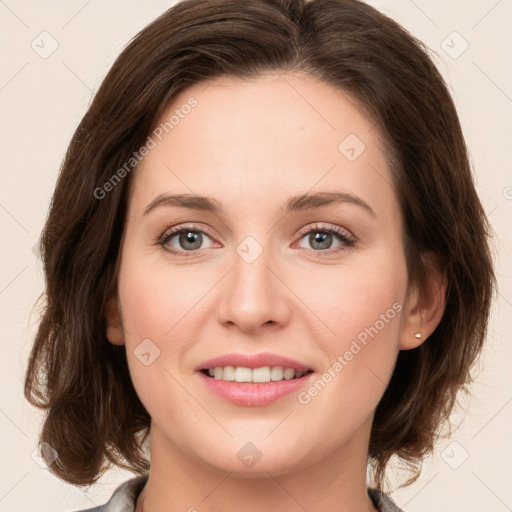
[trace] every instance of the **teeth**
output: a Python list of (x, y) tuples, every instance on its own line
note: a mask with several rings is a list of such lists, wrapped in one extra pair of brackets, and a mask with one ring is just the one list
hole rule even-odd
[(212, 377), (218, 380), (259, 383), (267, 383), (273, 381), (289, 380), (301, 377), (308, 372), (303, 370), (297, 371), (292, 368), (284, 368), (280, 366), (271, 367), (267, 366), (253, 369), (245, 367), (239, 367), (227, 366), (225, 367), (216, 367), (208, 370), (208, 374)]

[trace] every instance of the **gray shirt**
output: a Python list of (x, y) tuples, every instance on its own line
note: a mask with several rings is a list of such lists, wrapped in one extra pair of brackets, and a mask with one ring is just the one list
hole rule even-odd
[[(78, 511), (76, 512), (134, 512), (137, 499), (147, 481), (149, 475), (145, 474), (133, 478), (125, 482), (117, 487), (109, 501), (99, 507)], [(372, 488), (368, 488), (367, 491), (375, 506), (381, 512), (403, 512), (388, 496), (377, 489)]]

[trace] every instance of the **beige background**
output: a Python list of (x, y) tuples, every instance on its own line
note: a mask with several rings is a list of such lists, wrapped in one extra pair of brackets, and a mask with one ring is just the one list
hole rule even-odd
[[(24, 401), (22, 390), (24, 371), (37, 317), (31, 307), (43, 288), (41, 265), (33, 251), (45, 218), (59, 166), (71, 136), (101, 80), (127, 41), (140, 29), (171, 5), (165, 1), (68, 0), (64, 1), (0, 0), (0, 41), (2, 50), (0, 71), (1, 151), (0, 225), (2, 245), (0, 253), (0, 326), (1, 344), (0, 430), (1, 436), (0, 511), (69, 511), (105, 503), (116, 486), (133, 474), (114, 470), (89, 490), (78, 489), (55, 478), (32, 457), (42, 416)], [(511, 117), (512, 111), (511, 48), (512, 0), (387, 0), (370, 2), (394, 18), (433, 49), (438, 66), (449, 83), (458, 107), (476, 172), (479, 194), (496, 232), (497, 271), (500, 285), (480, 374), (472, 389), (472, 398), (463, 402), (465, 413), (454, 414), (454, 422), (461, 425), (450, 440), (441, 440), (433, 457), (426, 461), (421, 478), (411, 487), (391, 494), (397, 503), (407, 511), (473, 511), (500, 512), (512, 509), (512, 445), (510, 431), (512, 424), (512, 391), (509, 367), (512, 363), (510, 336), (512, 328), (512, 227)]]

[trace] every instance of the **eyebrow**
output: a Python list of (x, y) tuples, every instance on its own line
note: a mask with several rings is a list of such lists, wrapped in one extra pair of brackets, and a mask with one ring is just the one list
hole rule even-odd
[[(285, 204), (281, 206), (281, 212), (285, 214), (291, 212), (309, 210), (332, 204), (351, 204), (359, 207), (376, 217), (374, 210), (362, 199), (355, 195), (343, 192), (320, 192), (313, 194), (303, 194), (290, 197)], [(194, 210), (210, 212), (216, 214), (223, 214), (223, 209), (221, 203), (213, 198), (191, 194), (179, 194), (175, 195), (161, 194), (151, 201), (144, 210), (143, 217), (158, 207), (165, 206), (175, 206)]]

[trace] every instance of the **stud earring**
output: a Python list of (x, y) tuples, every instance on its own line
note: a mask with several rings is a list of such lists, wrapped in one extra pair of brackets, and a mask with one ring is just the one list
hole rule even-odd
[(422, 337), (420, 332), (416, 333), (415, 336), (414, 334), (415, 338), (420, 339)]

